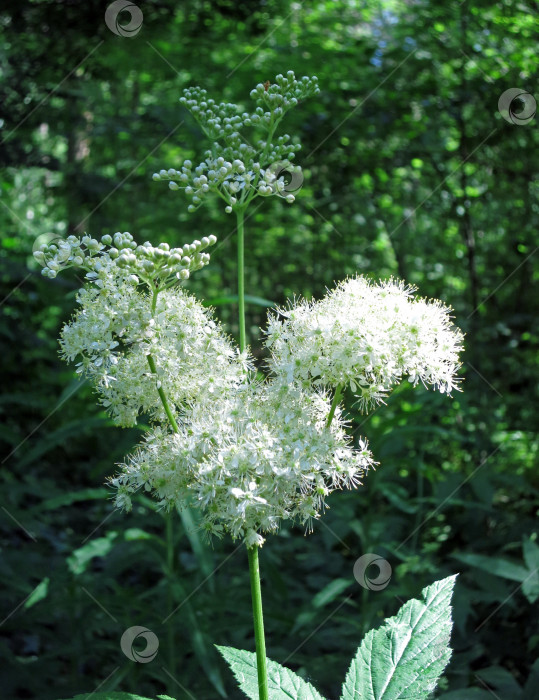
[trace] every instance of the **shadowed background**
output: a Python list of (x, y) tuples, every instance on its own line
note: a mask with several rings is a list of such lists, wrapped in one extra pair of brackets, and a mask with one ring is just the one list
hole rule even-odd
[[(284, 527), (260, 552), (269, 657), (303, 674), (326, 696), (334, 698), (361, 637), (432, 581), (460, 571), (454, 602), (454, 656), (438, 697), (463, 699), (533, 700), (539, 682), (537, 617), (539, 592), (537, 437), (538, 278), (537, 117), (524, 126), (507, 123), (498, 111), (498, 98), (508, 88), (537, 89), (532, 2), (289, 2), (285, 1), (139, 2), (144, 23), (133, 37), (117, 36), (105, 25), (106, 2), (4, 2), (0, 14), (0, 163), (0, 329), (2, 344), (1, 573), (4, 584), (0, 630), (3, 697), (51, 700), (98, 688), (203, 699), (242, 697), (213, 643), (254, 650), (246, 553), (227, 540), (208, 547), (177, 516), (173, 522), (174, 556), (167, 559), (164, 518), (143, 495), (130, 515), (114, 512), (105, 480), (141, 436), (141, 429), (119, 430), (96, 405), (92, 392), (57, 356), (57, 335), (73, 311), (79, 282), (72, 272), (46, 281), (30, 257), (34, 241), (43, 234), (132, 232), (136, 240), (179, 244), (213, 233), (219, 238), (210, 265), (192, 277), (186, 288), (214, 304), (231, 334), (238, 333), (234, 302), (236, 272), (234, 222), (217, 202), (188, 215), (185, 196), (151, 180), (153, 171), (201, 160), (207, 143), (193, 119), (178, 101), (182, 88), (200, 84), (216, 99), (251, 106), (250, 89), (282, 72), (318, 76), (322, 92), (288, 114), (283, 131), (300, 137), (304, 148), (296, 154), (306, 178), (294, 204), (258, 199), (249, 211), (246, 229), (247, 293), (281, 304), (291, 295), (320, 296), (333, 281), (358, 272), (376, 278), (401, 277), (455, 308), (455, 323), (466, 332), (463, 392), (448, 398), (404, 385), (368, 419), (347, 401), (354, 434), (366, 436), (380, 465), (358, 492), (334, 494), (313, 536), (304, 539), (302, 529)], [(160, 639), (159, 653), (151, 663), (135, 664), (119, 650), (122, 631), (135, 624), (150, 628)], [(362, 588), (352, 575), (355, 561), (365, 553), (377, 553), (390, 563), (393, 577), (381, 592)], [(248, 328), (255, 355), (267, 308), (249, 304)]]

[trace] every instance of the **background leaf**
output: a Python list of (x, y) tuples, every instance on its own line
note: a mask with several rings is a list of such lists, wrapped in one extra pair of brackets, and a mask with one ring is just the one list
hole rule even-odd
[[(267, 658), (268, 682), (269, 696), (271, 700), (289, 700), (293, 698), (297, 700), (325, 700), (314, 687), (288, 669)], [(243, 692), (252, 700), (258, 700), (259, 695), (256, 658), (256, 653), (225, 647), (217, 647), (231, 668)]]

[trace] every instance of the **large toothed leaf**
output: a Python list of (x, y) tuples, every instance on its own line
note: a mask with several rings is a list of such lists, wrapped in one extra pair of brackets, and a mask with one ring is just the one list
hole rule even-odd
[(456, 577), (452, 576), (433, 584), (422, 591), (422, 600), (412, 600), (405, 604), (394, 617), (386, 620), (381, 628), (369, 632), (361, 644), (348, 672), (343, 689), (341, 700), (426, 700), (435, 688), (436, 684), (451, 656), (449, 642), (452, 625), (450, 601)]
[[(268, 682), (269, 696), (270, 700), (325, 700), (314, 687), (288, 669), (267, 658)], [(218, 648), (232, 670), (242, 691), (252, 700), (258, 700), (259, 696), (256, 657), (254, 653), (227, 647), (218, 646)]]

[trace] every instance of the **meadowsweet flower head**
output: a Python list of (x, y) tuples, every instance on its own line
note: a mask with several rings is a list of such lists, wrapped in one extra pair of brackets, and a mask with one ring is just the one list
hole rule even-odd
[(374, 462), (365, 442), (361, 442), (358, 449), (353, 448), (345, 432), (342, 417), (338, 410), (330, 428), (325, 427), (331, 404), (326, 395), (275, 381), (260, 383), (252, 381), (239, 384), (216, 402), (200, 396), (182, 418), (179, 434), (159, 429), (150, 434), (143, 445), (122, 468), (122, 472), (111, 481), (117, 489), (117, 505), (129, 508), (131, 495), (139, 489), (152, 490), (163, 507), (181, 507), (189, 501), (202, 508), (204, 529), (210, 534), (227, 534), (245, 540), (248, 546), (261, 545), (264, 540), (262, 533), (274, 532), (285, 519), (297, 520), (304, 524), (318, 518), (325, 507), (325, 498), (335, 489), (356, 487), (365, 473)]
[(312, 384), (323, 387), (349, 386), (358, 397), (363, 411), (382, 400), (393, 387), (406, 377), (415, 385), (420, 381), (446, 393), (458, 387), (457, 371), (460, 365), (458, 357), (463, 335), (451, 323), (450, 309), (437, 300), (429, 301), (413, 297), (414, 288), (393, 280), (375, 284), (359, 276), (342, 281), (320, 301), (308, 302), (304, 301), (270, 316), (266, 344), (272, 354), (270, 369), (276, 375), (305, 386)]
[[(186, 403), (205, 393), (218, 401), (222, 393), (241, 380), (248, 367), (247, 357), (240, 355), (212, 317), (211, 311), (205, 308), (193, 297), (179, 289), (164, 290), (158, 295), (154, 309), (151, 296), (125, 278), (125, 274), (113, 275), (109, 269), (109, 274), (81, 290), (78, 296), (80, 307), (71, 322), (64, 327), (61, 334), (62, 355), (65, 359), (78, 362), (78, 372), (92, 379), (101, 401), (118, 425), (127, 426), (135, 424), (139, 413), (148, 413), (153, 420), (167, 420), (157, 389), (162, 387), (176, 411), (180, 411)], [(147, 362), (149, 354), (154, 358), (156, 374), (151, 372)]]

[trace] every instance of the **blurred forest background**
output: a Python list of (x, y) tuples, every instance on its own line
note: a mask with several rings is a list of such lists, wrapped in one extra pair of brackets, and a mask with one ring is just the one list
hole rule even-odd
[[(292, 295), (320, 296), (335, 280), (357, 272), (376, 278), (401, 277), (454, 307), (456, 324), (466, 332), (463, 391), (452, 398), (403, 385), (382, 408), (365, 418), (347, 401), (355, 435), (366, 435), (380, 465), (358, 492), (333, 494), (329, 511), (309, 538), (300, 529), (286, 528), (263, 547), (261, 559), (269, 657), (305, 675), (327, 697), (334, 698), (361, 637), (432, 581), (460, 571), (454, 602), (453, 657), (438, 697), (457, 700), (531, 700), (539, 698), (538, 385), (538, 242), (537, 117), (525, 125), (510, 125), (498, 112), (498, 97), (509, 88), (537, 91), (536, 3), (527, 1), (339, 0), (301, 3), (284, 0), (140, 0), (144, 23), (136, 37), (115, 36), (104, 23), (106, 1), (5, 0), (0, 11), (0, 162), (0, 331), (2, 340), (0, 566), (2, 582), (0, 640), (2, 697), (50, 700), (100, 688), (205, 700), (242, 696), (212, 643), (254, 650), (246, 555), (227, 539), (208, 548), (179, 516), (166, 531), (164, 518), (143, 495), (130, 515), (114, 511), (105, 479), (140, 438), (140, 429), (118, 430), (96, 404), (91, 390), (57, 356), (59, 329), (72, 313), (79, 281), (70, 273), (46, 281), (32, 259), (32, 247), (42, 234), (131, 232), (137, 240), (179, 244), (212, 233), (219, 238), (209, 266), (189, 280), (188, 290), (214, 302), (221, 320), (236, 335), (235, 280), (235, 224), (218, 203), (188, 215), (185, 197), (150, 179), (154, 171), (200, 160), (206, 145), (194, 120), (178, 102), (183, 87), (201, 84), (217, 100), (239, 102), (250, 110), (249, 90), (281, 72), (318, 76), (322, 94), (290, 112), (284, 130), (303, 141), (295, 161), (304, 167), (305, 182), (293, 206), (274, 198), (256, 201), (247, 224), (247, 292), (279, 304)], [(119, 650), (122, 631), (135, 624), (150, 628), (160, 639), (159, 655), (151, 663), (135, 664)], [(352, 577), (355, 560), (369, 551), (387, 558), (394, 574), (383, 591), (366, 591)], [(250, 303), (247, 322), (254, 349), (267, 309)], [(166, 542), (174, 544), (174, 557), (166, 557)]]

